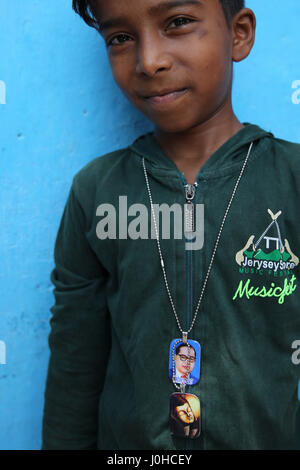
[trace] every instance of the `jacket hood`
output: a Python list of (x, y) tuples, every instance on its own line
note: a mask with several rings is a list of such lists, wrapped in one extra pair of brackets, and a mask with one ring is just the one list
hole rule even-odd
[[(274, 138), (273, 134), (262, 129), (258, 126), (244, 122), (244, 127), (227, 141), (212, 154), (202, 167), (198, 175), (199, 179), (203, 178), (207, 179), (229, 174), (234, 173), (240, 169), (241, 162), (245, 157), (250, 144), (254, 141), (254, 146), (250, 156), (249, 161), (257, 157), (261, 152), (263, 145), (258, 145), (264, 138)], [(156, 139), (153, 131), (141, 136), (134, 141), (130, 148), (136, 155), (143, 157), (151, 164), (147, 166), (151, 174), (169, 174), (174, 173), (178, 174), (179, 171), (175, 163), (164, 151)]]

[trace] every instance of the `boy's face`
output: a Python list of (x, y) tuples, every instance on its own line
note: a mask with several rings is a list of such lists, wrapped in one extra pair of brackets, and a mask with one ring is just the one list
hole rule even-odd
[(185, 0), (180, 1), (168, 0), (96, 0), (96, 16), (103, 27), (102, 34), (107, 46), (108, 55), (115, 81), (131, 103), (150, 119), (162, 132), (183, 132), (207, 121), (216, 114), (231, 96), (232, 72), (232, 33), (227, 24), (219, 0)]

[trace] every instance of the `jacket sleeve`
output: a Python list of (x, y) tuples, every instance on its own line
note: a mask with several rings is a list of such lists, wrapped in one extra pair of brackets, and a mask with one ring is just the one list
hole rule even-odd
[(106, 369), (110, 348), (110, 323), (106, 301), (105, 288), (107, 274), (89, 244), (86, 235), (86, 217), (75, 193), (73, 182), (61, 221), (55, 244), (55, 267), (51, 274), (51, 280), (54, 286), (55, 305), (50, 309), (53, 315), (50, 321), (51, 330), (49, 336), (50, 355), (45, 393), (42, 435), (42, 450), (53, 449), (97, 449), (98, 406), (104, 382)]

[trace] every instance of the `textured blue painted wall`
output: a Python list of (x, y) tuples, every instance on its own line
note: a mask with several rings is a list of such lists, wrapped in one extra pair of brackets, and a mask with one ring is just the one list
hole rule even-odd
[[(138, 135), (147, 131), (152, 125), (130, 106), (113, 83), (103, 43), (97, 33), (86, 26), (71, 10), (71, 0), (0, 0), (0, 270), (0, 449), (39, 449), (41, 444), (41, 426), (44, 387), (48, 361), (49, 308), (54, 303), (49, 277), (53, 264), (53, 248), (59, 222), (73, 175), (87, 162), (99, 155), (127, 145)], [(249, 59), (236, 67), (234, 102), (237, 113), (242, 120), (257, 123), (281, 137), (300, 142), (300, 109), (299, 32), (300, 0), (249, 0), (247, 5), (256, 11), (258, 19), (257, 44)]]

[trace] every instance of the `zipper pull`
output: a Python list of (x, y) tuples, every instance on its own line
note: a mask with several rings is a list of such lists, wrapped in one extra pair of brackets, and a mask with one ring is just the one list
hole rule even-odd
[(188, 184), (184, 186), (185, 190), (186, 198), (186, 202), (184, 205), (184, 232), (186, 233), (194, 232), (194, 206), (193, 202), (192, 202), (195, 196), (197, 184), (196, 182), (194, 185)]

